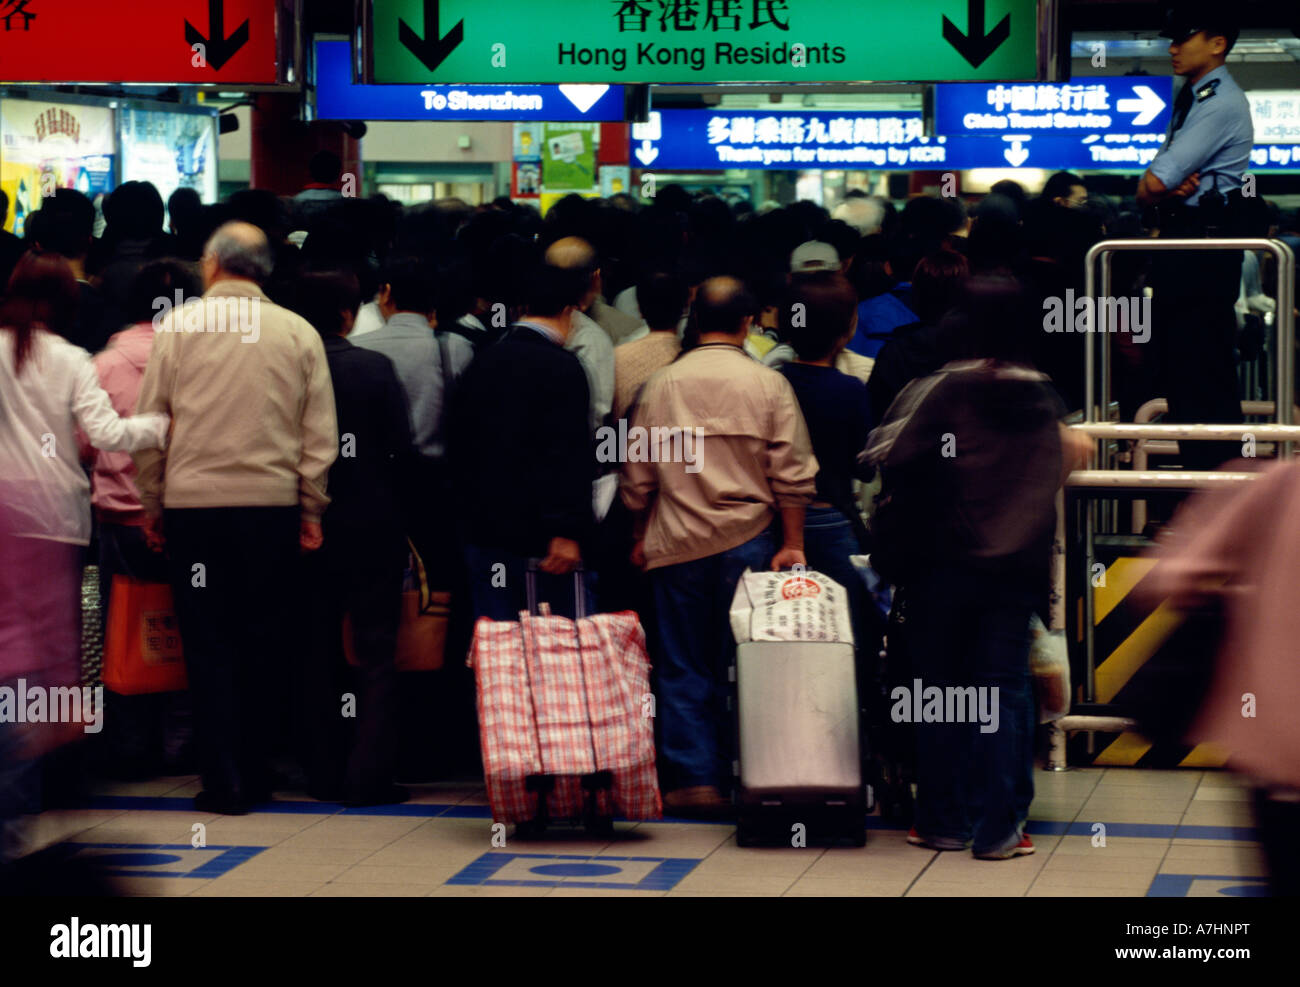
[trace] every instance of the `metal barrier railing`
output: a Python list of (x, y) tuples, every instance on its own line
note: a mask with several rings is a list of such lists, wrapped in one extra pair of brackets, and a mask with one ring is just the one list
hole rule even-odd
[[(1278, 396), (1277, 420), (1279, 424), (1292, 424), (1292, 402), (1295, 389), (1295, 256), (1289, 245), (1280, 240), (1261, 238), (1214, 238), (1210, 239), (1149, 239), (1105, 240), (1094, 245), (1085, 256), (1085, 295), (1095, 301), (1099, 296), (1103, 299), (1112, 296), (1111, 259), (1115, 252), (1155, 252), (1237, 250), (1271, 252), (1278, 261), (1277, 290), (1277, 343), (1276, 392)], [(1098, 421), (1097, 403), (1098, 353), (1092, 338), (1094, 333), (1088, 333), (1085, 342), (1085, 422)], [(1110, 402), (1110, 372), (1109, 345), (1103, 345), (1100, 358), (1101, 406), (1108, 407)], [(1093, 305), (1097, 320), (1095, 334), (1109, 342), (1109, 305)], [(1097, 276), (1098, 260), (1101, 268), (1100, 285)]]
[[(1146, 472), (1149, 455), (1162, 455), (1173, 456), (1179, 453), (1178, 442), (1173, 439), (1139, 439), (1133, 442), (1131, 452), (1132, 472), (1139, 473)], [(1148, 400), (1136, 411), (1134, 424), (1148, 424), (1157, 416), (1168, 412), (1168, 404), (1164, 398)], [(1131, 506), (1131, 532), (1139, 536), (1145, 529), (1147, 516), (1147, 501), (1143, 499), (1134, 499)], [(1243, 400), (1241, 404), (1243, 416), (1271, 416), (1275, 414), (1275, 403), (1270, 401)], [(1255, 453), (1261, 458), (1270, 458), (1276, 451), (1272, 443), (1262, 442), (1256, 447)], [(1293, 410), (1293, 419), (1300, 419), (1300, 406)]]
[[(1284, 241), (1264, 238), (1142, 239), (1100, 241), (1089, 250), (1085, 259), (1085, 295), (1092, 300), (1096, 321), (1085, 341), (1084, 423), (1070, 426), (1097, 439), (1240, 440), (1248, 431), (1258, 439), (1272, 439), (1281, 443), (1280, 456), (1290, 456), (1292, 442), (1300, 442), (1300, 428), (1294, 428), (1295, 363), (1295, 254)], [(1278, 259), (1277, 306), (1276, 425), (1206, 424), (1179, 425), (1117, 424), (1099, 421), (1099, 408), (1110, 408), (1111, 394), (1109, 343), (1113, 331), (1107, 324), (1111, 306), (1096, 302), (1112, 295), (1111, 261), (1116, 252), (1224, 251), (1268, 251)], [(1204, 489), (1251, 481), (1256, 474), (1185, 471), (1141, 471), (1096, 469), (1098, 457), (1095, 447), (1089, 464), (1094, 468), (1071, 474), (1066, 487), (1091, 490)], [(1089, 589), (1083, 593), (1083, 628), (1086, 668), (1084, 691), (1087, 702), (1095, 700), (1094, 595)], [(1096, 502), (1094, 498), (1084, 509), (1084, 537), (1085, 571), (1091, 571), (1095, 560)], [(1100, 366), (1094, 334), (1104, 341), (1100, 348)], [(1097, 392), (1098, 379), (1101, 385), (1100, 404)]]
[[(1066, 480), (1066, 488), (1101, 490), (1190, 490), (1222, 488), (1254, 480), (1258, 474), (1245, 472), (1167, 471), (1146, 471), (1090, 469), (1072, 472)], [(1133, 425), (1093, 422), (1067, 426), (1073, 431), (1082, 432), (1092, 438), (1210, 440), (1240, 439), (1247, 433), (1284, 443), (1300, 442), (1300, 425)], [(1093, 593), (1086, 590), (1083, 594), (1083, 632), (1085, 647), (1085, 671), (1084, 688), (1085, 702), (1095, 701), (1095, 672), (1096, 664), (1094, 630), (1095, 604)], [(1086, 571), (1091, 572), (1095, 559), (1095, 532), (1093, 504), (1089, 504), (1085, 514), (1084, 546)], [(1065, 587), (1060, 585), (1059, 590), (1064, 595)]]
[(1264, 423), (1254, 424), (1243, 423), (1223, 425), (1207, 424), (1180, 424), (1085, 422), (1069, 426), (1073, 430), (1085, 432), (1094, 438), (1135, 440), (1148, 439), (1221, 441), (1243, 438), (1247, 433), (1260, 439), (1286, 442), (1300, 440), (1300, 427), (1289, 423), (1283, 424)]
[[(1078, 470), (1068, 475), (1066, 488), (1094, 490), (1200, 490), (1230, 487), (1258, 479), (1259, 473), (1243, 472), (1165, 470), (1161, 471), (1129, 470)], [(1198, 426), (1194, 425), (1119, 425), (1108, 423), (1084, 423), (1068, 426), (1097, 440), (1120, 438), (1145, 440), (1168, 438), (1209, 440), (1242, 437), (1245, 433), (1264, 434), (1275, 440), (1300, 441), (1300, 426), (1284, 425)], [(1120, 716), (1093, 713), (1083, 715), (1073, 712), (1050, 723), (1048, 769), (1055, 771), (1067, 771), (1067, 736), (1074, 732), (1120, 733), (1138, 726), (1133, 720)], [(1084, 701), (1092, 705), (1096, 702), (1095, 601), (1088, 582), (1084, 584), (1082, 621), (1085, 657)], [(1093, 510), (1085, 511), (1086, 571), (1091, 572), (1095, 557)], [(1065, 589), (1054, 568), (1053, 578), (1058, 580), (1057, 590), (1063, 600)]]

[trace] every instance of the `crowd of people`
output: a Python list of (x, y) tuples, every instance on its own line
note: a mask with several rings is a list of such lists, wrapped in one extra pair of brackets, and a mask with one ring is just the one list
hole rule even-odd
[[(1, 678), (78, 682), (79, 587), (92, 532), (105, 596), (117, 574), (171, 584), (189, 679), (201, 809), (240, 814), (286, 784), (271, 756), (293, 746), (310, 796), (357, 805), (398, 802), (400, 678), (393, 659), (411, 553), (453, 601), (448, 670), (461, 668), (475, 618), (510, 620), (525, 607), (529, 560), (539, 560), (539, 593), (560, 613), (574, 613), (576, 570), (587, 610), (636, 609), (653, 659), (660, 767), (669, 812), (711, 816), (727, 810), (731, 777), (728, 602), (743, 570), (808, 565), (848, 588), (864, 692), (873, 689), (883, 618), (849, 556), (871, 553), (881, 573), (906, 590), (908, 655), (927, 684), (1000, 686), (1002, 731), (947, 725), (919, 736), (917, 842), (1002, 859), (1032, 850), (1022, 829), (1032, 795), (1033, 703), (1026, 661), (1030, 613), (1044, 613), (1056, 489), (1085, 453), (1058, 422), (1083, 403), (1082, 337), (1043, 332), (1042, 299), (1082, 288), (1084, 253), (1104, 235), (1139, 235), (1138, 218), (1089, 203), (1084, 181), (1063, 172), (1036, 197), (1007, 182), (973, 205), (959, 197), (913, 196), (900, 210), (883, 198), (853, 193), (831, 212), (811, 202), (756, 207), (666, 186), (653, 200), (564, 198), (545, 215), (505, 198), (476, 209), (454, 199), (404, 209), (383, 198), (346, 198), (329, 188), (338, 162), (316, 161), (322, 180), (295, 200), (252, 189), (210, 206), (183, 189), (164, 202), (148, 183), (125, 183), (104, 199), (102, 236), (89, 198), (62, 188), (31, 216), (20, 248), (0, 242), (0, 326)], [(0, 741), (7, 818), (30, 801), (31, 762)], [(1121, 400), (1156, 396), (1154, 370), (1129, 346)], [(473, 723), (473, 698), (456, 672), (434, 714)], [(341, 713), (345, 615), (357, 662), (355, 720)], [(609, 430), (631, 436), (613, 457), (597, 452)], [(1116, 264), (1119, 283), (1138, 285), (1142, 269)], [(454, 742), (477, 752), (468, 728)]]

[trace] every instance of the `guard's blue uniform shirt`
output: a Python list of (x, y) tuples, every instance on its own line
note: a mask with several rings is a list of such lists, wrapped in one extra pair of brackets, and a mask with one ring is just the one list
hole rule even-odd
[(1253, 139), (1253, 128), (1248, 101), (1243, 91), (1232, 78), (1225, 65), (1214, 69), (1193, 86), (1194, 97), (1182, 126), (1172, 131), (1150, 165), (1150, 171), (1168, 189), (1174, 189), (1193, 173), (1199, 173), (1199, 188), (1185, 201), (1188, 206), (1196, 206), (1203, 195), (1212, 189), (1225, 193), (1241, 188), (1244, 174), (1248, 168)]

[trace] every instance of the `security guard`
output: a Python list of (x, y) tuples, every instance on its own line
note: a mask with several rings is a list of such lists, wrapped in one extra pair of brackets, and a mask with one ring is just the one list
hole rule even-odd
[[(1177, 238), (1252, 236), (1250, 217), (1254, 212), (1240, 194), (1254, 138), (1247, 99), (1224, 65), (1239, 33), (1228, 4), (1190, 0), (1169, 10), (1162, 36), (1171, 39), (1172, 68), (1186, 80), (1175, 101), (1169, 135), (1139, 183), (1138, 203), (1156, 209), (1160, 236)], [(1241, 252), (1182, 252), (1154, 254), (1150, 281), (1154, 294), (1152, 337), (1158, 380), (1169, 403), (1169, 422), (1227, 424), (1242, 422), (1234, 347), (1236, 320), (1233, 306), (1240, 290)], [(1184, 442), (1181, 459), (1190, 468), (1212, 469), (1240, 452), (1237, 443)]]

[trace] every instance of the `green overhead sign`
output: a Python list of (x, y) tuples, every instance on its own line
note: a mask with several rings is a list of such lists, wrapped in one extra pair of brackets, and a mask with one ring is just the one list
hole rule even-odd
[(892, 82), (1027, 80), (1039, 78), (1039, 0), (371, 0), (361, 5), (361, 82), (404, 84), (650, 83), (654, 84)]

